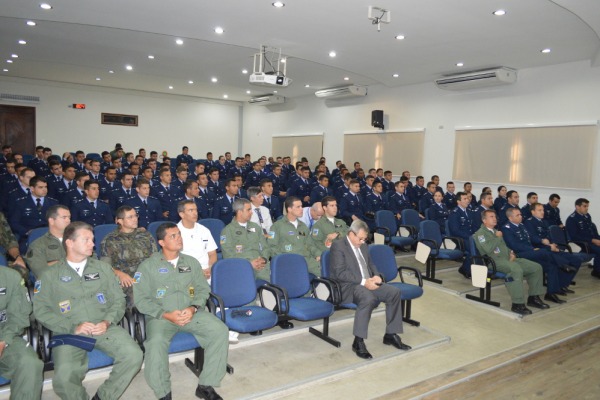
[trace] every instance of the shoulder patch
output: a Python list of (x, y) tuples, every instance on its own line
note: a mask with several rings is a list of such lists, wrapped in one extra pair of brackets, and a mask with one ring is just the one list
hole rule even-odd
[(226, 235), (221, 235), (220, 238), (220, 242), (221, 244), (225, 244), (226, 242)]
[(41, 292), (42, 284), (41, 280), (37, 280), (34, 285), (34, 294)]
[(478, 240), (480, 243), (484, 243), (486, 240), (484, 236), (485, 235), (480, 235), (478, 236)]
[(275, 237), (275, 231), (269, 231), (268, 234), (268, 238), (270, 239), (274, 239)]

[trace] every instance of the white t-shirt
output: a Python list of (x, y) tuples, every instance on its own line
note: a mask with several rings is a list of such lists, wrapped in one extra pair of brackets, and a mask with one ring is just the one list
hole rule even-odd
[(209, 261), (208, 252), (217, 250), (217, 246), (209, 230), (198, 223), (195, 223), (194, 228), (188, 229), (184, 227), (181, 220), (177, 225), (181, 233), (183, 241), (183, 248), (181, 252), (182, 253), (196, 258), (203, 268), (206, 269), (209, 267)]

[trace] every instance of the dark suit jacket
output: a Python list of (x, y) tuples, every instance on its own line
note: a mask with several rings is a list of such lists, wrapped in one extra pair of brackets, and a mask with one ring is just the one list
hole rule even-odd
[[(342, 303), (353, 303), (353, 292), (356, 285), (360, 285), (362, 278), (358, 261), (346, 236), (339, 240), (335, 240), (331, 246), (330, 251), (330, 268), (331, 278), (339, 282), (342, 290)], [(367, 244), (362, 243), (360, 250), (367, 264), (371, 277), (379, 274), (378, 270), (370, 258)]]

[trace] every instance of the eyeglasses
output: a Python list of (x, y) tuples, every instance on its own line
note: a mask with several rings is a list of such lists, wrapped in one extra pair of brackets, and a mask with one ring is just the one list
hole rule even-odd
[(357, 234), (353, 232), (352, 232), (353, 234), (357, 239), (360, 243), (365, 243), (367, 239), (367, 237), (362, 238)]

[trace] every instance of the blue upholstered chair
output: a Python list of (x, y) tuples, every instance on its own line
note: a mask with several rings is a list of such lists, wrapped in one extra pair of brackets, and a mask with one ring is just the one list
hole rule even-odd
[(101, 242), (108, 233), (112, 232), (118, 228), (118, 224), (101, 224), (103, 225), (98, 225), (94, 227), (94, 241), (96, 253), (99, 259), (100, 257)]
[(419, 235), (419, 242), (420, 242), (428, 246), (431, 250), (426, 263), (426, 273), (423, 279), (442, 284), (442, 281), (435, 278), (435, 268), (436, 260), (451, 260), (458, 261), (464, 257), (464, 245), (460, 238), (445, 237), (446, 240), (453, 240), (458, 247), (455, 249), (449, 249), (445, 248), (444, 240), (442, 237), (439, 225), (436, 222), (428, 220), (424, 220), (420, 222)]
[[(403, 236), (398, 235), (399, 229), (394, 214), (388, 210), (380, 210), (375, 213), (375, 226), (376, 224), (375, 232), (383, 234), (385, 238), (385, 243), (395, 247), (399, 247), (403, 248), (406, 246), (412, 246), (416, 241), (416, 237), (411, 235)], [(408, 228), (402, 231), (410, 231)]]
[(206, 227), (210, 231), (213, 238), (217, 246), (217, 258), (222, 260), (222, 252), (220, 242), (220, 237), (221, 233), (225, 226), (225, 224), (219, 219), (210, 218), (206, 218), (199, 221), (198, 222), (202, 225)]
[(475, 240), (472, 235), (466, 245), (473, 264), (483, 265), (487, 266), (488, 270), (487, 278), (485, 287), (479, 289), (479, 296), (475, 296), (471, 294), (467, 294), (464, 296), (468, 299), (498, 307), (499, 307), (501, 303), (491, 300), (491, 280), (498, 279), (506, 280), (506, 274), (500, 271), (497, 271), (494, 260), (490, 257), (481, 255), (475, 245)]
[(32, 242), (44, 235), (48, 232), (48, 227), (40, 227), (32, 230), (29, 235), (27, 239), (27, 247), (29, 247)]

